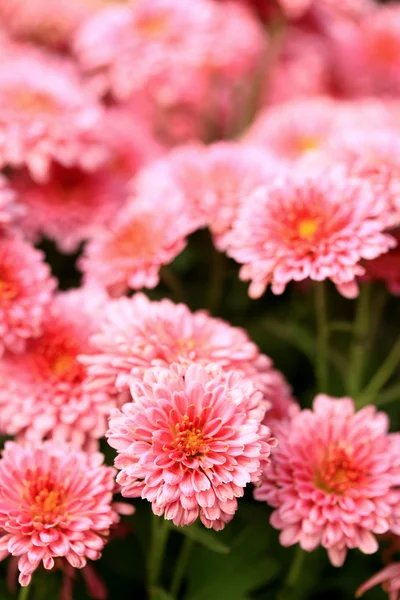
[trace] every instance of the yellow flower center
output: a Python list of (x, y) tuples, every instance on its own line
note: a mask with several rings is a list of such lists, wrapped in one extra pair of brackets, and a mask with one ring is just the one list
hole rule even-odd
[(302, 239), (311, 240), (316, 232), (318, 228), (319, 224), (319, 220), (315, 218), (307, 218), (302, 220), (298, 223), (297, 230), (299, 235)]
[(315, 477), (314, 482), (317, 487), (329, 493), (344, 494), (347, 489), (357, 487), (363, 479), (363, 473), (352, 456), (351, 449), (338, 445), (331, 445), (326, 450), (320, 460), (315, 469)]

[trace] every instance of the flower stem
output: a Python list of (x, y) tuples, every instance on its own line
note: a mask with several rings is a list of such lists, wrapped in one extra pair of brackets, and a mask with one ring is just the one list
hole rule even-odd
[(158, 585), (162, 567), (162, 560), (167, 542), (170, 525), (168, 521), (161, 517), (152, 514), (152, 527), (150, 549), (148, 560), (148, 592), (150, 600), (153, 598), (154, 590)]
[(185, 537), (181, 549), (173, 576), (170, 590), (173, 598), (177, 598), (180, 590), (185, 572), (192, 548), (193, 544), (193, 540), (188, 537)]
[(328, 392), (328, 370), (329, 348), (329, 327), (327, 311), (326, 287), (323, 281), (315, 284), (315, 299), (316, 319), (317, 331), (316, 348), (317, 354), (315, 358), (316, 364), (316, 376), (318, 388), (318, 392)]
[(206, 302), (207, 307), (212, 314), (217, 314), (222, 298), (225, 275), (226, 259), (225, 255), (221, 253), (214, 247), (212, 250), (211, 267), (209, 286)]
[(18, 598), (18, 600), (27, 600), (29, 595), (30, 589), (30, 585), (22, 587), (23, 586), (21, 586)]
[(278, 594), (278, 600), (292, 600), (296, 597), (296, 593), (303, 569), (304, 561), (306, 557), (306, 552), (298, 545), (295, 551), (294, 557), (283, 587)]
[(179, 278), (172, 270), (167, 267), (163, 267), (160, 271), (160, 279), (170, 291), (173, 297), (176, 302), (185, 302), (185, 292), (181, 282)]
[(352, 342), (350, 352), (348, 378), (348, 392), (351, 397), (357, 398), (362, 387), (366, 354), (368, 349), (367, 345), (370, 322), (370, 310), (371, 286), (366, 284), (361, 287), (354, 324)]
[(358, 404), (359, 407), (371, 402), (373, 402), (380, 391), (391, 377), (397, 368), (399, 368), (400, 360), (400, 337), (399, 337), (392, 348), (390, 352), (368, 384), (361, 393)]

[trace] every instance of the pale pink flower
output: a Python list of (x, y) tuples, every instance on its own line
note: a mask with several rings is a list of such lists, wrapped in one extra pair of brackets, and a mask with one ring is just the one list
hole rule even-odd
[(11, 33), (16, 36), (53, 47), (62, 47), (68, 44), (73, 34), (81, 23), (98, 9), (103, 4), (103, 0), (28, 0), (0, 0), (0, 16), (1, 24)]
[(97, 389), (108, 388), (122, 390), (127, 389), (132, 378), (141, 376), (146, 369), (153, 366), (167, 367), (173, 363), (178, 363), (185, 366), (195, 363), (206, 367), (211, 363), (220, 367), (224, 372), (239, 371), (247, 378), (251, 380), (258, 390), (262, 391), (266, 406), (271, 409), (271, 415), (278, 418), (283, 416), (292, 399), (290, 388), (280, 373), (273, 368), (272, 360), (261, 353), (257, 346), (249, 338), (245, 330), (230, 325), (223, 320), (211, 317), (206, 311), (191, 312), (185, 304), (175, 304), (167, 299), (152, 302), (144, 294), (138, 293), (131, 298), (123, 298), (112, 301), (108, 304), (98, 332), (91, 339), (92, 353), (79, 359), (88, 367), (90, 386)]
[(118, 507), (112, 505), (115, 469), (102, 464), (104, 459), (100, 453), (86, 454), (69, 447), (50, 442), (37, 445), (22, 446), (14, 442), (6, 442), (0, 465), (0, 526), (3, 534), (0, 540), (0, 556), (3, 560), (7, 555), (20, 556), (18, 566), (20, 573), (19, 581), (22, 586), (29, 585), (33, 572), (43, 563), (44, 569), (53, 569), (56, 557), (64, 557), (74, 568), (83, 568), (88, 560), (99, 559), (111, 526), (119, 520)]
[(20, 168), (26, 166), (35, 180), (42, 182), (48, 175), (51, 162), (56, 161), (65, 166), (73, 166), (78, 165), (86, 169), (94, 169), (105, 157), (105, 148), (100, 144), (96, 130), (100, 124), (101, 110), (95, 98), (83, 85), (73, 65), (66, 60), (53, 57), (32, 50), (21, 54), (13, 53), (0, 62), (0, 167)]
[(19, 237), (1, 236), (0, 241), (0, 355), (7, 349), (18, 352), (23, 350), (27, 338), (36, 337), (40, 334), (42, 322), (56, 284), (54, 280), (50, 275), (50, 268), (44, 261), (44, 255)]
[(249, 292), (251, 297), (256, 298), (262, 295), (270, 283), (273, 294), (281, 294), (290, 280), (299, 281), (310, 278), (316, 281), (330, 279), (344, 296), (353, 298), (359, 294), (356, 278), (366, 273), (359, 261), (374, 259), (396, 245), (394, 238), (384, 232), (387, 225), (387, 217), (376, 197), (375, 188), (370, 182), (350, 177), (342, 169), (321, 170), (315, 169), (301, 169), (281, 174), (269, 185), (254, 192), (242, 207), (232, 233), (229, 255), (243, 265), (240, 272), (241, 279), (251, 281)]
[(99, 228), (95, 238), (87, 243), (79, 263), (80, 268), (84, 273), (85, 281), (99, 285), (107, 289), (111, 295), (120, 295), (128, 289), (154, 288), (158, 283), (160, 267), (168, 264), (186, 247), (186, 239), (201, 223), (187, 204), (184, 194), (171, 182), (160, 181), (150, 188), (143, 189), (142, 193), (134, 194), (107, 227)]
[(382, 584), (383, 589), (389, 594), (389, 600), (399, 600), (400, 596), (400, 563), (392, 563), (387, 566), (369, 579), (361, 586), (360, 586), (356, 592), (356, 597), (359, 598), (368, 590), (377, 585)]
[(389, 531), (395, 508), (400, 499), (398, 488), (400, 481), (400, 435), (388, 433), (388, 417), (370, 405), (355, 413), (353, 401), (349, 398), (336, 399), (320, 394), (314, 401), (313, 410), (305, 409), (290, 420), (282, 421), (275, 431), (279, 444), (273, 456), (271, 467), (265, 471), (260, 487), (255, 492), (256, 499), (267, 502), (275, 509), (271, 516), (271, 524), (281, 531), (280, 540), (283, 547), (298, 543), (304, 550), (311, 551), (320, 545), (327, 549), (330, 560), (334, 566), (342, 566), (349, 548), (358, 548), (366, 554), (377, 552), (378, 544), (375, 535)]
[(261, 423), (265, 409), (260, 401), (261, 393), (257, 392), (250, 381), (241, 378), (240, 374), (232, 372), (223, 377), (215, 371), (211, 373), (199, 365), (192, 364), (186, 371), (177, 365), (168, 369), (156, 368), (147, 371), (143, 379), (132, 384), (131, 390), (133, 401), (114, 411), (110, 420), (110, 428), (107, 434), (109, 444), (117, 450), (116, 467), (121, 470), (117, 478), (124, 497), (141, 497), (151, 502), (153, 513), (173, 521), (175, 525), (190, 525), (199, 517), (206, 527), (220, 530), (232, 519), (237, 508), (237, 498), (243, 495), (245, 486), (251, 482), (257, 482), (263, 469), (268, 465), (271, 448), (275, 443), (268, 428)]
[(49, 438), (87, 448), (97, 447), (97, 440), (103, 436), (107, 427), (107, 419), (111, 410), (115, 405), (115, 399), (107, 390), (85, 390), (86, 368), (76, 359), (80, 353), (90, 353), (89, 339), (101, 319), (106, 297), (98, 289), (82, 289), (57, 294), (48, 310), (43, 321), (43, 330), (40, 336), (27, 342), (25, 352), (18, 354), (6, 353), (0, 362), (0, 430), (4, 433), (33, 441)]

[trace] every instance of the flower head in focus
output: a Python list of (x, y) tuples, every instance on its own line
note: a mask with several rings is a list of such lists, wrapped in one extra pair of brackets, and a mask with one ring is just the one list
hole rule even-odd
[(18, 236), (0, 236), (0, 356), (6, 348), (13, 352), (18, 352), (22, 351), (28, 339), (40, 335), (42, 322), (56, 284), (50, 273), (50, 268), (44, 261), (43, 253), (37, 250)]
[(254, 192), (243, 205), (235, 222), (228, 254), (243, 265), (240, 272), (241, 279), (251, 281), (249, 293), (252, 298), (259, 298), (270, 283), (274, 294), (281, 294), (290, 281), (300, 281), (308, 278), (318, 281), (330, 279), (342, 294), (351, 299), (358, 295), (357, 277), (366, 273), (359, 261), (375, 259), (396, 245), (395, 239), (385, 233), (388, 219), (376, 197), (376, 190), (370, 182), (349, 176), (345, 170), (334, 168), (326, 170), (297, 168), (297, 170), (280, 175), (269, 185)]
[(303, 410), (290, 420), (283, 421), (274, 431), (280, 443), (274, 453), (271, 467), (266, 470), (260, 486), (255, 492), (256, 499), (267, 502), (275, 509), (271, 517), (271, 524), (281, 531), (280, 542), (284, 547), (299, 543), (304, 550), (310, 551), (321, 545), (327, 549), (332, 565), (339, 566), (343, 564), (348, 549), (357, 548), (368, 554), (376, 552), (378, 545), (375, 535), (389, 531), (395, 518), (394, 511), (400, 500), (398, 488), (400, 480), (400, 435), (388, 433), (388, 417), (383, 413), (378, 413), (372, 405), (355, 412), (353, 401), (348, 398), (336, 399), (320, 394), (314, 401), (313, 410)]
[(103, 436), (107, 427), (107, 418), (115, 403), (114, 397), (105, 390), (85, 390), (85, 383), (87, 375), (85, 367), (78, 362), (78, 354), (90, 352), (88, 337), (94, 332), (101, 317), (106, 299), (101, 291), (91, 288), (60, 293), (54, 298), (44, 318), (41, 335), (28, 341), (24, 352), (19, 354), (6, 353), (0, 362), (0, 404), (1, 408), (0, 427), (2, 432), (32, 441), (50, 438), (89, 449), (97, 447), (97, 440)]
[(233, 372), (223, 376), (215, 370), (211, 372), (194, 363), (186, 369), (177, 365), (170, 368), (154, 368), (147, 371), (142, 381), (134, 382), (131, 387), (133, 401), (125, 404), (120, 411), (116, 409), (112, 415), (107, 435), (109, 444), (117, 450), (115, 465), (120, 471), (117, 480), (125, 497), (141, 497), (151, 502), (154, 513), (173, 521), (175, 525), (190, 525), (199, 517), (206, 527), (220, 530), (231, 520), (237, 508), (237, 498), (242, 496), (246, 484), (258, 481), (262, 469), (268, 465), (270, 452), (275, 443), (267, 427), (261, 424), (265, 409), (260, 401), (261, 395), (248, 380)]
[(42, 564), (47, 569), (53, 569), (56, 557), (64, 557), (74, 567), (83, 569), (88, 559), (97, 560), (105, 544), (111, 526), (119, 521), (119, 515), (112, 503), (115, 470), (102, 464), (104, 459), (100, 453), (86, 454), (72, 448), (49, 442), (37, 445), (22, 446), (14, 442), (6, 442), (0, 465), (0, 525), (2, 532), (0, 540), (0, 556), (3, 560), (7, 555), (19, 556), (20, 585), (29, 585), (33, 572)]
[(2, 60), (0, 67), (0, 168), (8, 166), (15, 169), (27, 167), (32, 177), (39, 182), (45, 181), (48, 176), (51, 163), (55, 161), (65, 166), (78, 165), (86, 169), (93, 169), (103, 161), (106, 155), (106, 150), (100, 142), (96, 130), (100, 124), (101, 110), (95, 98), (83, 85), (73, 65), (64, 59), (50, 56), (35, 50), (23, 53), (13, 52)]

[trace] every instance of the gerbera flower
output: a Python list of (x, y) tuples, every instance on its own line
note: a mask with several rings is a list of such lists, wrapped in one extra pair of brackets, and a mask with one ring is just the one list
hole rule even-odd
[(42, 322), (56, 284), (54, 279), (50, 275), (50, 269), (44, 261), (43, 253), (35, 249), (19, 237), (1, 236), (0, 241), (0, 356), (5, 348), (17, 352), (23, 350), (27, 338), (36, 337), (41, 333)]
[(101, 111), (94, 97), (83, 86), (74, 67), (66, 60), (51, 57), (32, 50), (22, 54), (12, 53), (3, 59), (0, 66), (0, 168), (7, 166), (18, 168), (26, 166), (35, 180), (41, 182), (45, 180), (48, 175), (51, 162), (55, 161), (65, 166), (79, 165), (86, 169), (94, 169), (105, 157), (105, 150), (99, 142), (96, 130), (100, 122)]
[(5, 353), (0, 363), (0, 403), (1, 407), (0, 428), (2, 432), (35, 441), (49, 438), (87, 448), (97, 447), (97, 440), (103, 436), (107, 427), (107, 418), (116, 400), (104, 390), (85, 390), (86, 368), (76, 359), (80, 353), (90, 353), (88, 342), (90, 335), (94, 332), (102, 314), (105, 298), (99, 290), (83, 289), (57, 294), (44, 318), (41, 335), (27, 342), (25, 352), (18, 354)]
[(255, 492), (256, 499), (267, 502), (275, 509), (271, 516), (271, 524), (281, 531), (280, 540), (283, 547), (298, 543), (305, 550), (310, 551), (321, 545), (327, 549), (332, 565), (339, 566), (343, 564), (348, 549), (357, 548), (368, 554), (376, 552), (378, 545), (375, 535), (389, 531), (394, 517), (395, 508), (400, 499), (400, 493), (397, 489), (400, 482), (400, 435), (388, 433), (388, 417), (383, 413), (377, 413), (375, 407), (369, 406), (355, 413), (353, 401), (349, 398), (336, 399), (321, 394), (314, 399), (313, 410), (304, 410), (290, 420), (282, 421), (275, 431), (280, 443), (274, 454), (271, 467), (266, 470), (261, 485)]
[(241, 279), (251, 281), (249, 292), (251, 297), (256, 298), (262, 295), (270, 283), (274, 294), (281, 294), (290, 280), (299, 281), (309, 278), (318, 281), (330, 278), (341, 293), (350, 299), (358, 295), (357, 277), (365, 274), (365, 269), (360, 264), (361, 259), (370, 260), (376, 258), (396, 245), (396, 240), (384, 232), (387, 225), (387, 217), (376, 197), (376, 191), (373, 185), (367, 181), (350, 177), (340, 169), (323, 170), (299, 169), (280, 175), (269, 185), (254, 192), (242, 207), (232, 233), (229, 255), (244, 265), (240, 272)]
[(121, 411), (115, 410), (110, 421), (110, 429), (107, 434), (109, 444), (117, 450), (116, 467), (121, 470), (117, 478), (124, 497), (141, 497), (151, 502), (153, 512), (179, 525), (190, 525), (199, 517), (206, 527), (220, 530), (231, 520), (237, 508), (237, 498), (242, 496), (246, 485), (258, 481), (262, 468), (268, 465), (271, 447), (275, 445), (268, 428), (261, 424), (264, 411), (260, 402), (261, 394), (255, 390), (250, 382), (241, 378), (239, 374), (232, 372), (223, 377), (216, 372), (210, 373), (199, 365), (190, 365), (186, 372), (177, 366), (168, 369), (156, 368), (147, 371), (143, 380), (133, 384), (131, 390), (133, 401), (125, 404)]
[(56, 557), (64, 557), (75, 569), (84, 567), (88, 559), (95, 560), (99, 558), (111, 526), (119, 520), (118, 507), (113, 507), (112, 502), (115, 470), (102, 464), (105, 457), (98, 453), (88, 455), (70, 447), (58, 445), (50, 441), (40, 445), (22, 446), (14, 442), (6, 442), (0, 465), (0, 526), (3, 534), (0, 540), (0, 556), (3, 560), (7, 555), (20, 556), (18, 566), (20, 573), (19, 581), (22, 586), (29, 585), (33, 573), (42, 562), (45, 569), (53, 569)]

